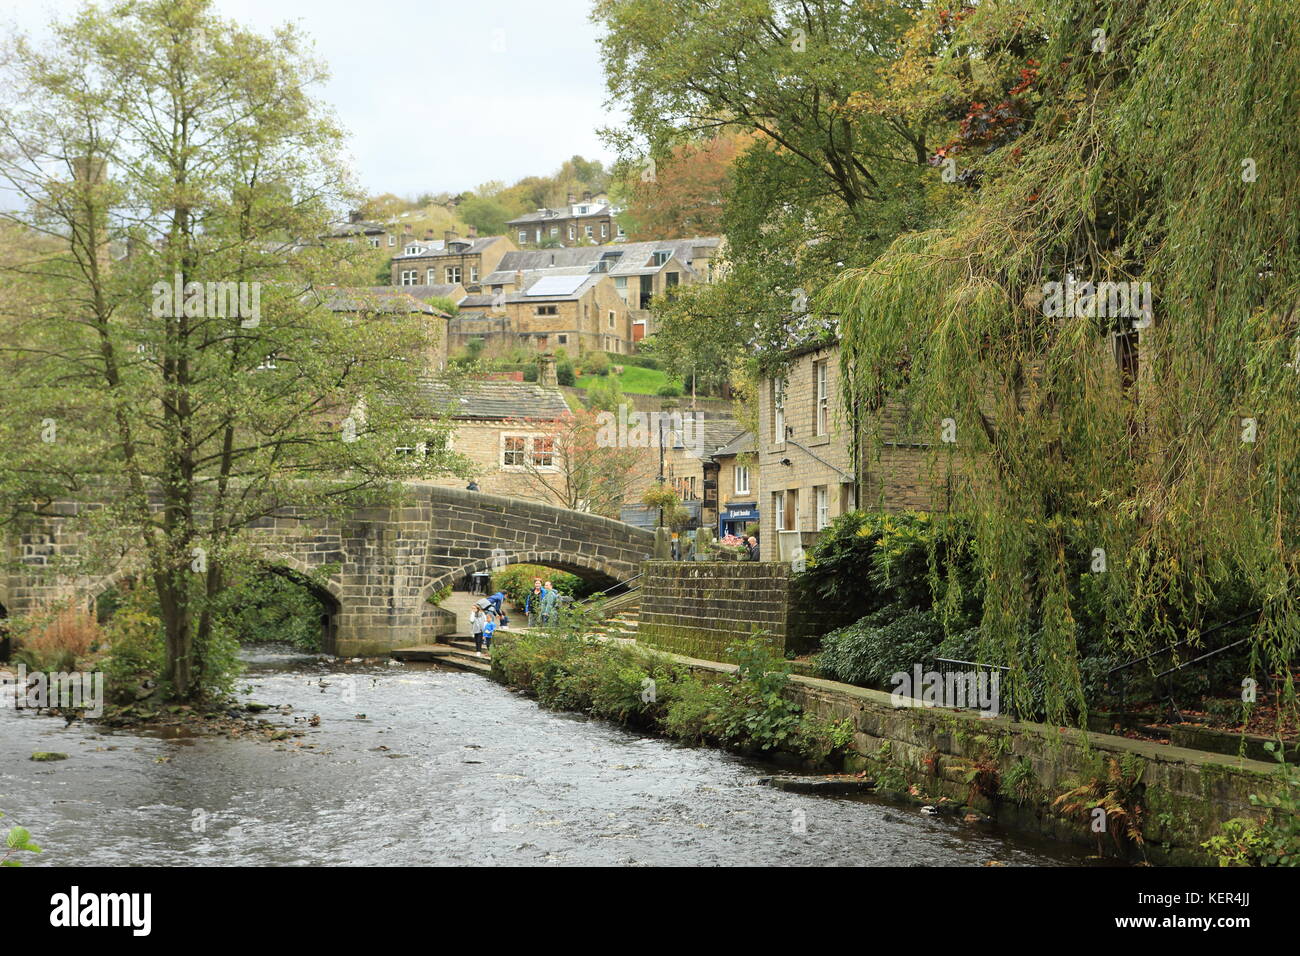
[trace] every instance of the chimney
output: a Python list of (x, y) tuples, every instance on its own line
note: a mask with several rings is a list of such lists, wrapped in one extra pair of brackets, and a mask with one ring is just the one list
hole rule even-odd
[(516, 270), (514, 279), (515, 291), (523, 291), (523, 274), (521, 270)]
[(444, 239), (445, 247), (449, 249), (451, 242), (457, 238), (458, 234), (455, 229), (448, 229), (444, 231)]
[(573, 205), (576, 200), (575, 194), (570, 191), (567, 195), (567, 205)]
[(434, 230), (430, 229), (426, 229), (424, 237), (426, 241), (431, 241), (434, 237)]
[(592, 199), (592, 194), (590, 190), (583, 191), (583, 202), (590, 202)]
[(349, 222), (354, 224), (362, 221), (362, 214), (361, 210), (354, 210), (349, 211)]
[(474, 225), (468, 225), (468, 238), (477, 238), (477, 227)]
[(555, 357), (551, 352), (545, 352), (538, 356), (538, 380), (540, 385), (550, 387), (558, 387)]
[(413, 227), (408, 223), (403, 225), (403, 239), (408, 240), (413, 238)]

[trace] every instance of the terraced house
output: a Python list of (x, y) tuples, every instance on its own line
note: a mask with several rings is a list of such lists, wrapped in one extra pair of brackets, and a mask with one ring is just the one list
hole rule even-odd
[(516, 248), (509, 238), (502, 236), (479, 237), (472, 227), (468, 236), (461, 238), (455, 230), (446, 230), (443, 240), (435, 240), (428, 233), (422, 241), (411, 235), (404, 237), (399, 252), (391, 259), (391, 285), (398, 286), (443, 285), (460, 285), (472, 293), (480, 289), (482, 277), (497, 269), (502, 256)]
[(594, 197), (587, 191), (579, 201), (570, 193), (565, 207), (557, 208), (544, 207), (508, 221), (506, 232), (522, 246), (537, 246), (543, 243), (566, 247), (581, 244), (607, 244), (624, 238), (625, 234), (616, 221), (618, 210), (603, 196)]
[(932, 454), (940, 438), (939, 423), (918, 428), (903, 405), (893, 401), (880, 409), (859, 412), (878, 416), (880, 428), (871, 446), (862, 448), (860, 462), (852, 461), (850, 433), (857, 424), (841, 411), (839, 344), (829, 342), (793, 350), (786, 354), (789, 363), (782, 376), (762, 379), (759, 390), (758, 473), (764, 499), (761, 505), (761, 551), (763, 560), (787, 560), (796, 541), (808, 548), (833, 518), (856, 507), (859, 498), (863, 507), (888, 511), (947, 509), (950, 498), (949, 477), (943, 461)]

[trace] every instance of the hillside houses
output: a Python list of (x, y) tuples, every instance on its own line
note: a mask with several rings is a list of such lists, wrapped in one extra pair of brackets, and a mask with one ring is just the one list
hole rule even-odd
[(616, 218), (619, 211), (603, 196), (594, 197), (587, 191), (580, 201), (571, 193), (564, 208), (541, 208), (508, 221), (507, 232), (520, 246), (592, 244), (607, 244), (626, 237)]

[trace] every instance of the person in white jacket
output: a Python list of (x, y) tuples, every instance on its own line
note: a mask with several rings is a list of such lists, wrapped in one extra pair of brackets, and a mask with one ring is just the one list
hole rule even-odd
[(474, 642), (478, 656), (482, 657), (483, 633), (487, 618), (484, 609), (476, 606), (472, 611), (470, 619)]

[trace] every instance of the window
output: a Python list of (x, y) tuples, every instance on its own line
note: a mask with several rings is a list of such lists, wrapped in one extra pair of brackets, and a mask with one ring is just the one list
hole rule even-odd
[(431, 285), (437, 284), (436, 275), (436, 269), (431, 267), (426, 270), (426, 284)]
[(379, 248), (380, 243), (378, 237), (370, 237), (369, 240), (369, 245), (373, 248)]
[(516, 468), (525, 466), (527, 452), (528, 438), (524, 436), (504, 436), (502, 448), (502, 466), (508, 468)]
[(829, 501), (828, 490), (826, 486), (819, 486), (814, 489), (815, 495), (815, 524), (816, 530), (822, 530), (830, 524), (829, 510)]
[(557, 306), (553, 305), (540, 305), (536, 307), (535, 314), (541, 316), (546, 315), (551, 316), (557, 315)]
[(667, 288), (676, 287), (679, 283), (679, 273), (674, 271), (666, 273), (665, 278), (665, 283)]
[(799, 523), (798, 500), (798, 490), (791, 489), (784, 494), (783, 530), (789, 530), (796, 531), (800, 530)]
[[(577, 215), (586, 215), (588, 211), (588, 206), (584, 205), (577, 207)], [(590, 229), (590, 227), (587, 228)]]
[(413, 286), (418, 284), (418, 270), (403, 270), (400, 274), (400, 285), (407, 286)]
[(616, 238), (624, 238), (626, 234), (624, 229), (621, 224), (616, 223)]
[(771, 396), (773, 412), (772, 421), (772, 441), (776, 444), (784, 444), (786, 437), (786, 431), (784, 407), (785, 391), (785, 382), (780, 379), (773, 379), (771, 389)]
[(542, 227), (537, 227), (535, 230), (535, 241), (540, 243), (542, 238)]
[(470, 283), (477, 283), (479, 280), (479, 269), (477, 265), (469, 266)]
[(627, 299), (628, 285), (628, 278), (625, 276), (616, 276), (614, 280), (616, 292), (625, 300)]
[(611, 329), (615, 328), (616, 318), (616, 312), (613, 310), (608, 310), (608, 327)]
[(655, 251), (652, 255), (652, 259), (653, 265), (657, 267), (662, 266), (667, 262), (671, 255), (671, 251)]
[(594, 233), (593, 226), (587, 225), (585, 228), (585, 234), (586, 238), (594, 238)]
[(576, 239), (576, 225), (570, 224), (568, 227), (568, 237), (571, 241)]
[(843, 482), (840, 487), (840, 514), (846, 513), (856, 508), (856, 498), (852, 482)]
[(785, 503), (786, 498), (785, 492), (780, 491), (772, 493), (772, 500), (773, 504), (772, 511), (775, 529), (780, 530), (784, 529)]
[(609, 232), (609, 223), (604, 221), (601, 225), (601, 239), (608, 238)]
[(559, 226), (551, 226), (549, 234), (552, 237), (558, 237), (559, 233)]
[(568, 342), (568, 337), (566, 333), (557, 334), (557, 343), (561, 345), (566, 345)]
[(417, 255), (423, 250), (417, 245), (411, 244), (413, 245), (408, 245), (405, 249), (405, 253), (408, 255)]
[(750, 478), (749, 467), (738, 465), (735, 468), (735, 494), (748, 494), (750, 491)]
[(397, 239), (396, 235), (388, 235), (388, 245), (391, 247), (396, 245)]
[(554, 467), (555, 449), (555, 438), (547, 436), (535, 436), (532, 440), (530, 452), (532, 466), (538, 468), (549, 468)]
[(530, 468), (551, 470), (555, 468), (555, 440), (553, 436), (535, 435), (506, 434), (502, 436), (501, 466), (505, 470), (522, 470)]
[(829, 400), (828, 377), (828, 360), (821, 360), (813, 364), (815, 395), (816, 402), (815, 409), (815, 435), (820, 436), (827, 435), (829, 430)]
[(518, 235), (518, 240), (520, 244), (525, 244), (527, 241), (527, 230), (519, 230)]
[(461, 266), (449, 266), (445, 268), (446, 284), (458, 284), (461, 280)]

